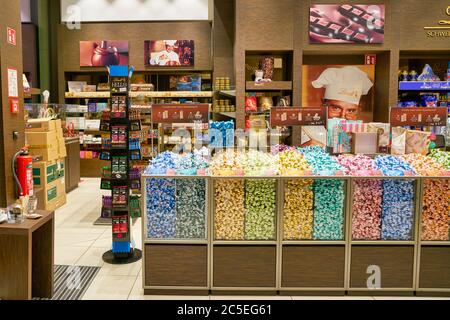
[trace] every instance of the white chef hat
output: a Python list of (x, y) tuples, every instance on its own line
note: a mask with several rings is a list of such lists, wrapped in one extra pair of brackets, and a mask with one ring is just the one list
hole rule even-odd
[(165, 45), (174, 46), (177, 41), (178, 40), (164, 40)]
[(341, 68), (329, 68), (323, 71), (319, 78), (312, 82), (313, 88), (321, 88), (325, 87), (326, 89), (324, 99), (337, 100), (355, 104), (359, 104), (362, 95), (366, 95), (373, 85), (365, 72), (361, 71), (358, 67), (352, 66), (346, 66)]

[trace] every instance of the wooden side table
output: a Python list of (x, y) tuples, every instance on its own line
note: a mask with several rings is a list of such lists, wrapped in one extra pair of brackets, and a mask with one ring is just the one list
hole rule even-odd
[(0, 224), (0, 299), (13, 300), (28, 300), (34, 297), (47, 298), (51, 298), (53, 294), (54, 245), (54, 211), (36, 211), (44, 217), (36, 220), (27, 219), (22, 224), (10, 224), (6, 223)]

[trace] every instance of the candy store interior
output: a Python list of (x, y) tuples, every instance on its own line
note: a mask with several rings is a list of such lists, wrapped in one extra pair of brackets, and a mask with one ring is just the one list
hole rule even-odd
[[(450, 299), (450, 10), (449, 1), (389, 0), (370, 1), (286, 0), (229, 0), (141, 1), (19, 0), (2, 3), (0, 57), (1, 64), (0, 165), (0, 300), (83, 300), (234, 299)], [(75, 269), (81, 279), (80, 286), (61, 286)]]

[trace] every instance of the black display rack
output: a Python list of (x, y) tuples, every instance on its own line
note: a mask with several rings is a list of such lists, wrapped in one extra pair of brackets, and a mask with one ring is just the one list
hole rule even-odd
[(110, 161), (111, 166), (108, 170), (104, 168), (102, 175), (101, 189), (111, 189), (111, 197), (108, 203), (112, 227), (112, 249), (103, 255), (103, 260), (108, 263), (121, 264), (135, 262), (141, 258), (141, 251), (133, 247), (131, 236), (131, 193), (132, 184), (130, 180), (132, 161), (140, 159), (139, 143), (130, 149), (131, 131), (138, 131), (141, 127), (139, 118), (130, 111), (129, 91), (129, 85), (133, 67), (129, 70), (128, 66), (109, 66), (110, 110), (102, 120), (102, 129), (109, 129), (110, 135), (110, 141), (102, 142), (102, 150), (101, 159)]

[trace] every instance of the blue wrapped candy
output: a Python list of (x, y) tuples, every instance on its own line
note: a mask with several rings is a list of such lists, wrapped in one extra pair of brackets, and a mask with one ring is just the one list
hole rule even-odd
[[(401, 179), (395, 180), (391, 179), (383, 181), (383, 193), (381, 223), (381, 240), (411, 240), (413, 236), (414, 208), (414, 182), (410, 179)], [(375, 166), (386, 176), (405, 176), (405, 172), (416, 173), (410, 164), (399, 158), (391, 155), (380, 156), (375, 159)]]
[(176, 235), (176, 217), (175, 204), (176, 188), (174, 179), (168, 179), (146, 178), (146, 203), (147, 225), (147, 236), (150, 238), (158, 238), (165, 239), (174, 238)]

